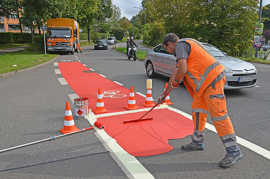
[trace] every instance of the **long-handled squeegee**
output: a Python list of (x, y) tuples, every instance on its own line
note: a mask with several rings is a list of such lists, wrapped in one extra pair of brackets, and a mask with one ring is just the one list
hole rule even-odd
[(134, 122), (136, 122), (148, 120), (152, 120), (154, 118), (143, 118), (146, 116), (152, 111), (153, 111), (153, 109), (157, 107), (159, 104), (158, 102), (157, 104), (156, 104), (148, 111), (142, 115), (139, 119), (131, 120), (127, 120), (123, 121), (124, 124)]

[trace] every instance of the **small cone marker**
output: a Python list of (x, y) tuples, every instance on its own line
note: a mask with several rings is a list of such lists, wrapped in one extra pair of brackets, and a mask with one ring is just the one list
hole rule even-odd
[(130, 94), (129, 92), (130, 95), (129, 96), (127, 109), (130, 110), (136, 109), (139, 107), (136, 106), (136, 102), (134, 89), (132, 86), (130, 89)]
[(80, 131), (80, 129), (76, 127), (73, 119), (71, 110), (70, 105), (68, 101), (66, 101), (65, 117), (64, 120), (64, 128), (60, 130), (61, 133), (66, 134), (68, 133)]
[[(170, 95), (168, 95), (167, 97), (166, 95), (165, 102), (164, 100), (163, 104), (172, 105), (173, 104), (170, 99)], [(165, 91), (168, 85), (168, 83), (165, 83), (164, 91)]]
[(96, 114), (104, 113), (107, 112), (107, 111), (104, 106), (103, 95), (102, 91), (100, 90), (102, 89), (98, 89), (98, 93), (97, 98), (96, 108), (93, 112)]
[(144, 106), (147, 107), (153, 107), (155, 105), (154, 101), (152, 97), (152, 81), (151, 79), (147, 79), (146, 83), (147, 93), (146, 95), (145, 102)]

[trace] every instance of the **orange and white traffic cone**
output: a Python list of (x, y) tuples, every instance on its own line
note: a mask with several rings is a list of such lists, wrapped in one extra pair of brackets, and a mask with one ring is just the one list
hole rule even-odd
[[(164, 100), (163, 104), (172, 105), (173, 104), (170, 99), (170, 95), (168, 95), (167, 97), (166, 95), (165, 102)], [(165, 83), (164, 91), (165, 91), (168, 85), (168, 83)]]
[(145, 97), (145, 102), (144, 106), (147, 107), (153, 107), (155, 105), (152, 95), (152, 90), (153, 89), (149, 88), (147, 90), (146, 99)]
[(68, 133), (80, 131), (80, 129), (76, 127), (73, 119), (71, 110), (70, 105), (68, 101), (66, 101), (65, 117), (64, 120), (64, 128), (60, 130), (61, 133), (66, 134)]
[(93, 112), (96, 114), (104, 113), (108, 111), (105, 109), (103, 98), (103, 94), (100, 88), (98, 90), (97, 99), (96, 108)]
[(127, 109), (130, 110), (136, 109), (139, 107), (136, 106), (136, 102), (134, 88), (132, 87), (131, 86), (129, 96)]

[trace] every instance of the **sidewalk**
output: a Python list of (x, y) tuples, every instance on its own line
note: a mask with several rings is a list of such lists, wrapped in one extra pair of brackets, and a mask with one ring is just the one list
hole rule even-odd
[(0, 54), (7, 53), (15, 52), (24, 51), (25, 47), (18, 47), (16, 48), (12, 48), (4, 49), (0, 49)]

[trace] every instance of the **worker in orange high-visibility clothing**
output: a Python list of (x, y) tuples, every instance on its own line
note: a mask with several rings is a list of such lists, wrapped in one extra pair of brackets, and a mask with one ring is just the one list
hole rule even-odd
[(172, 89), (178, 87), (181, 81), (183, 80), (185, 86), (193, 98), (192, 109), (192, 115), (194, 126), (194, 132), (192, 136), (192, 143), (182, 146), (182, 150), (189, 151), (204, 150), (204, 131), (208, 114), (210, 114), (210, 116), (219, 136), (225, 147), (226, 153), (225, 157), (219, 162), (219, 166), (223, 168), (230, 167), (243, 157), (243, 155), (236, 141), (234, 129), (227, 111), (226, 100), (224, 93), (225, 78), (224, 71), (224, 66), (222, 65), (212, 56), (205, 50), (201, 43), (193, 39), (179, 39), (177, 35), (173, 33), (168, 33), (163, 40), (163, 47), (171, 54), (175, 55), (177, 60), (176, 68), (170, 78), (168, 86), (159, 99), (158, 103), (162, 103), (167, 95), (171, 92)]

